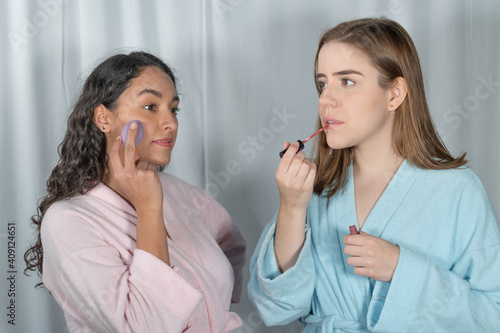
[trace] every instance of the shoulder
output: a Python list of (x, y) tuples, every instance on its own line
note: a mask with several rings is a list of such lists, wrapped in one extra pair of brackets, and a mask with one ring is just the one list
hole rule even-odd
[(162, 172), (158, 172), (159, 178), (162, 185), (163, 191), (167, 197), (172, 198), (170, 199), (177, 198), (183, 200), (192, 197), (193, 193), (196, 191), (196, 187), (195, 187), (184, 181), (170, 174)]
[(95, 210), (92, 209), (93, 205), (88, 203), (91, 199), (86, 195), (81, 195), (56, 202), (49, 207), (45, 213), (42, 223), (40, 232), (44, 245), (44, 249), (52, 253), (56, 249), (63, 252), (72, 253), (74, 249), (86, 246), (92, 246), (99, 245), (103, 237), (102, 233), (93, 222)]
[(415, 179), (408, 199), (425, 205), (432, 206), (434, 210), (443, 211), (454, 212), (463, 216), (491, 210), (491, 204), (487, 193), (481, 181), (471, 168), (467, 167), (461, 167), (456, 169), (436, 170), (426, 170), (418, 169), (418, 175)]
[(175, 201), (182, 201), (183, 204), (190, 203), (194, 205), (198, 209), (209, 207), (219, 206), (218, 202), (209, 195), (205, 191), (198, 187), (190, 184), (170, 174), (166, 173), (160, 172), (159, 177), (162, 184), (163, 191), (165, 195)]
[(195, 188), (195, 187), (184, 181), (170, 174), (164, 172), (160, 172), (158, 173), (160, 181), (163, 185), (174, 186), (184, 188), (187, 190), (191, 190)]
[(432, 212), (444, 212), (449, 221), (453, 221), (458, 225), (457, 230), (461, 230), (455, 238), (462, 239), (462, 243), (469, 243), (473, 237), (479, 237), (481, 240), (480, 244), (470, 245), (471, 249), (498, 243), (499, 239), (498, 219), (489, 199), (488, 195), (480, 179), (470, 167), (460, 167), (460, 168), (445, 170), (422, 170), (419, 180), (421, 189), (426, 188), (425, 190), (421, 190), (422, 196), (422, 202), (428, 207), (432, 207)]
[(106, 213), (95, 199), (87, 193), (83, 195), (77, 195), (71, 198), (63, 199), (52, 204), (45, 213), (43, 220), (42, 229), (52, 229), (60, 233), (67, 231), (73, 233), (83, 229), (87, 229), (92, 223), (96, 216), (101, 215)]
[(77, 218), (82, 215), (83, 209), (84, 206), (88, 205), (86, 198), (82, 195), (78, 195), (78, 196), (60, 200), (54, 203), (49, 207), (45, 213), (43, 221), (44, 226), (50, 225), (57, 225), (70, 217)]
[(486, 194), (484, 187), (480, 179), (479, 178), (470, 167), (460, 167), (460, 168), (440, 170), (427, 170), (419, 169), (420, 175), (418, 178), (418, 182), (421, 186), (425, 186), (429, 188), (429, 190), (436, 191), (440, 193), (446, 192), (449, 193), (460, 194), (465, 192), (469, 193), (473, 193), (482, 197), (487, 195)]

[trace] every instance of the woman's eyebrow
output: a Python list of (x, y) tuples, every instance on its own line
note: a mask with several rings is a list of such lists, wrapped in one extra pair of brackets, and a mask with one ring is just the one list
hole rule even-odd
[[(364, 77), (364, 75), (360, 72), (355, 70), (349, 69), (345, 70), (344, 70), (332, 73), (332, 76), (340, 76), (344, 75), (355, 74), (360, 75)], [(319, 73), (316, 75), (317, 79), (326, 77), (326, 75), (322, 73)]]
[[(162, 95), (158, 90), (146, 88), (139, 92), (137, 96), (138, 97), (144, 94), (151, 94), (159, 98), (163, 97), (162, 96)], [(181, 101), (178, 95), (174, 95), (170, 103), (177, 102)]]
[(152, 89), (150, 89), (146, 88), (139, 92), (137, 96), (138, 97), (144, 94), (148, 94), (146, 93), (152, 94), (157, 97), (160, 98), (162, 97), (162, 95), (159, 91)]
[(359, 75), (364, 76), (363, 74), (358, 71), (350, 69), (345, 70), (332, 73), (333, 76), (339, 76), (344, 75), (355, 74)]

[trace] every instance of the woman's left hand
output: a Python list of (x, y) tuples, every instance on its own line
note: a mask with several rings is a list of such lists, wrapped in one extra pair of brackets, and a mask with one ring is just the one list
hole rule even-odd
[(355, 235), (347, 235), (342, 239), (346, 245), (344, 249), (344, 253), (350, 256), (347, 260), (348, 265), (354, 266), (354, 273), (359, 275), (368, 277), (377, 280), (387, 282), (391, 281), (399, 259), (399, 247), (383, 239), (362, 232), (361, 234)]

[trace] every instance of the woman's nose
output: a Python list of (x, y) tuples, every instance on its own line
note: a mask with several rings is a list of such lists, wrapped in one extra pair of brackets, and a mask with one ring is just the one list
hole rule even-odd
[(178, 125), (177, 117), (175, 113), (169, 110), (167, 110), (162, 114), (160, 122), (160, 128), (163, 130), (168, 130), (168, 129), (172, 130), (172, 131), (177, 129)]
[(319, 100), (319, 104), (324, 107), (329, 107), (327, 106), (334, 107), (334, 108), (338, 106), (338, 99), (334, 91), (327, 86), (321, 93)]

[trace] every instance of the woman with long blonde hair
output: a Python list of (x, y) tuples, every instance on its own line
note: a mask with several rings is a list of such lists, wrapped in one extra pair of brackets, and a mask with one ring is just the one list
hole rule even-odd
[[(408, 33), (397, 23), (388, 19), (360, 19), (340, 24), (325, 32), (320, 40), (315, 60), (315, 80), (319, 98), (318, 129), (325, 128), (319, 137), (313, 162), (307, 159), (297, 143), (284, 145), (288, 148), (276, 172), (280, 201), (279, 210), (262, 235), (251, 261), (249, 295), (267, 325), (283, 325), (298, 319), (305, 325), (304, 332), (491, 332), (497, 330), (500, 323), (500, 236), (497, 218), (480, 180), (466, 165), (465, 153), (456, 158), (451, 155), (436, 133), (426, 101), (422, 74), (416, 49)], [(349, 234), (352, 226), (360, 230), (360, 234)]]

